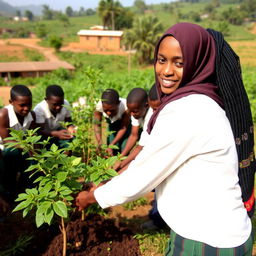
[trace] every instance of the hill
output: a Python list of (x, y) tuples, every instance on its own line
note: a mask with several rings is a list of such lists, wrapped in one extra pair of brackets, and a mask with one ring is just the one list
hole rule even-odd
[(17, 10), (20, 10), (22, 15), (24, 15), (25, 11), (28, 10), (32, 12), (35, 16), (40, 16), (42, 13), (43, 7), (38, 5), (27, 5), (16, 7), (13, 6), (1, 0), (0, 1), (0, 15), (5, 16), (13, 16), (15, 15)]
[(0, 1), (0, 14), (3, 16), (8, 16), (15, 15), (16, 11), (16, 9), (12, 6), (5, 2), (1, 0)]

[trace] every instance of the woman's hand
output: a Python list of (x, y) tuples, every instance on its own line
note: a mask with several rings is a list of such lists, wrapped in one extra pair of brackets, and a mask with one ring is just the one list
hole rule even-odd
[(96, 201), (96, 200), (94, 196), (94, 192), (95, 188), (88, 191), (83, 191), (78, 194), (75, 201), (76, 205), (77, 206), (79, 211), (80, 211), (86, 208), (90, 205), (97, 202)]

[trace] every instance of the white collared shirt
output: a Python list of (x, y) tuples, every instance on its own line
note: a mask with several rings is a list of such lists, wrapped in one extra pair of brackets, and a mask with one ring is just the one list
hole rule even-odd
[[(30, 111), (24, 118), (23, 124), (20, 124), (16, 114), (15, 112), (12, 104), (10, 104), (4, 107), (5, 108), (8, 110), (9, 125), (9, 128), (11, 128), (15, 130), (21, 130), (25, 131), (28, 130), (33, 120), (33, 117)], [(3, 149), (4, 149), (4, 145), (1, 136), (0, 138), (0, 148)]]
[(194, 94), (182, 98), (169, 103), (161, 110), (151, 133), (148, 137), (147, 142), (138, 156), (130, 164), (127, 170), (104, 185), (96, 189), (94, 193), (96, 199), (102, 208), (125, 203), (134, 200), (151, 191), (155, 188), (159, 213), (168, 225), (172, 229), (178, 234), (186, 238), (206, 243), (214, 247), (229, 248), (241, 245), (248, 239), (252, 228), (251, 221), (243, 204), (241, 196), (241, 190), (238, 177), (238, 159), (233, 134), (228, 120), (225, 113), (214, 100), (204, 95)]
[(71, 117), (71, 112), (64, 106), (69, 106), (69, 104), (67, 100), (64, 100), (64, 105), (61, 110), (59, 113), (57, 113), (56, 117), (52, 114), (49, 108), (48, 104), (46, 100), (43, 100), (35, 106), (34, 110), (36, 115), (36, 122), (39, 124), (45, 124), (45, 129), (51, 131), (58, 129), (60, 126), (59, 122), (63, 121), (67, 118)]
[(122, 98), (119, 98), (120, 101), (117, 114), (115, 116), (111, 117), (108, 116), (103, 110), (102, 101), (100, 100), (96, 105), (96, 111), (97, 111), (103, 114), (103, 116), (109, 119), (111, 123), (113, 123), (118, 120), (121, 120), (124, 113), (127, 109), (126, 103), (126, 99)]
[(132, 116), (131, 118), (131, 122), (133, 126), (138, 126), (142, 127), (143, 130), (140, 137), (139, 144), (140, 146), (144, 146), (146, 142), (149, 135), (147, 131), (148, 121), (149, 123), (150, 117), (151, 117), (153, 113), (153, 109), (150, 107), (149, 107), (146, 114), (144, 118), (136, 119)]

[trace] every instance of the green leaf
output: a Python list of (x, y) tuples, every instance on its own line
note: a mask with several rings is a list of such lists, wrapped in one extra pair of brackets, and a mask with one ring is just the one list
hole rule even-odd
[(30, 210), (32, 210), (33, 206), (31, 203), (28, 207), (23, 210), (23, 218), (25, 218)]
[(56, 175), (57, 178), (59, 182), (62, 182), (66, 180), (67, 176), (68, 173), (66, 172), (58, 172)]
[(37, 210), (36, 215), (36, 224), (37, 228), (41, 226), (44, 222), (44, 215), (40, 213), (39, 214)]
[(15, 199), (16, 202), (26, 200), (29, 196), (29, 195), (25, 193), (21, 193), (19, 194), (17, 199)]
[(79, 157), (75, 158), (72, 162), (72, 166), (76, 166), (81, 163), (81, 157)]
[(73, 201), (75, 199), (71, 196), (65, 196), (65, 199), (68, 201)]
[(65, 203), (61, 201), (56, 201), (58, 202), (54, 202), (53, 205), (54, 212), (61, 217), (66, 218), (67, 218), (67, 207)]
[(108, 169), (107, 168), (106, 173), (111, 176), (116, 176), (117, 174), (117, 172), (113, 169)]
[(41, 194), (43, 193), (47, 194), (52, 188), (52, 184), (50, 183), (48, 183), (44, 186), (39, 187), (39, 190)]
[(57, 146), (54, 144), (52, 144), (50, 149), (52, 152), (56, 152), (58, 150), (58, 146)]
[(47, 201), (46, 201), (42, 203), (38, 206), (37, 213), (40, 214), (45, 214), (45, 213), (51, 205), (51, 202)]
[(63, 197), (64, 196), (71, 194), (73, 191), (68, 188), (69, 187), (65, 187), (63, 189), (61, 188), (60, 193)]
[(97, 180), (99, 178), (99, 174), (96, 172), (92, 173), (90, 176), (90, 180), (93, 181)]
[(15, 212), (23, 209), (27, 207), (31, 204), (31, 200), (28, 200), (24, 201), (17, 205), (13, 210), (13, 212)]
[(45, 213), (44, 217), (45, 221), (48, 225), (50, 225), (53, 217), (54, 215), (54, 210), (51, 208), (49, 208)]
[(40, 177), (39, 177), (35, 180), (32, 182), (35, 183), (40, 182), (43, 178), (41, 175)]

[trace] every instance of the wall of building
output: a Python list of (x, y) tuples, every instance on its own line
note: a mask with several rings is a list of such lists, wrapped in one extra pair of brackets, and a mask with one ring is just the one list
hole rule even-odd
[(81, 36), (80, 34), (80, 43), (82, 47), (87, 49), (90, 50), (98, 50), (102, 51), (109, 50), (120, 50), (121, 48), (121, 39), (120, 37), (102, 36)]

